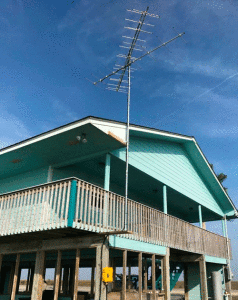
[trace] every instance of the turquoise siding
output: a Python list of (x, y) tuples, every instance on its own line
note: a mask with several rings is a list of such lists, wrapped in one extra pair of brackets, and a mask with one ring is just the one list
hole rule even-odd
[(189, 299), (196, 300), (201, 300), (201, 294), (200, 279), (200, 275), (199, 264), (197, 263), (192, 263), (188, 264), (188, 285), (189, 295)]
[(43, 168), (24, 173), (18, 174), (18, 175), (2, 179), (0, 179), (0, 194), (9, 192), (33, 186), (42, 184), (47, 182), (48, 170), (48, 166), (47, 168)]
[(138, 241), (134, 241), (130, 239), (114, 236), (110, 236), (109, 239), (109, 245), (112, 247), (124, 249), (149, 253), (154, 253), (160, 255), (166, 255), (166, 247), (152, 244), (144, 242)]
[[(202, 177), (198, 172), (182, 145), (174, 143), (131, 137), (130, 144), (130, 150), (129, 163), (133, 166), (156, 179), (175, 190), (204, 206), (210, 209), (218, 214), (223, 215), (223, 212), (213, 196), (209, 188), (205, 183)], [(125, 161), (125, 148), (112, 151), (112, 154)]]

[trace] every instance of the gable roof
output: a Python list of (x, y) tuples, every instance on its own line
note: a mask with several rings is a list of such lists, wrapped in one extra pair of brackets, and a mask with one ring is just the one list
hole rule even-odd
[[(238, 217), (238, 213), (234, 204), (222, 185), (219, 181), (215, 173), (211, 167), (207, 159), (193, 136), (189, 136), (170, 132), (138, 125), (130, 124), (130, 135), (140, 137), (175, 142), (183, 145), (199, 171), (210, 187), (216, 196), (221, 202), (228, 201), (231, 205), (234, 211), (226, 216), (230, 218)], [(74, 129), (82, 126), (91, 124), (116, 140), (121, 147), (125, 146), (126, 138), (126, 123), (102, 118), (91, 116), (89, 116), (82, 119), (78, 120), (48, 131), (4, 148), (0, 149), (0, 156), (10, 152), (35, 143)]]

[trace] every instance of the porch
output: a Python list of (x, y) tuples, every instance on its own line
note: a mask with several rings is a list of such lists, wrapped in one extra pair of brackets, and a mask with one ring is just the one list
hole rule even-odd
[(0, 195), (0, 243), (6, 243), (14, 239), (18, 240), (35, 239), (43, 238), (45, 239), (62, 237), (66, 236), (71, 237), (88, 234), (96, 233), (100, 235), (111, 235), (145, 243), (149, 245), (156, 245), (189, 252), (199, 254), (228, 259), (230, 258), (227, 249), (227, 238), (213, 233), (151, 207), (129, 199), (126, 214), (124, 197), (87, 182), (74, 177), (32, 187), (9, 193)]

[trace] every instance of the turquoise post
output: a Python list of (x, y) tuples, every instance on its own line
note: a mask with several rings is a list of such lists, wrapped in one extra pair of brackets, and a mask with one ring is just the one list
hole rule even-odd
[(163, 211), (166, 215), (168, 213), (167, 204), (167, 186), (163, 186)]
[(111, 160), (111, 156), (110, 154), (106, 154), (105, 169), (104, 185), (104, 189), (108, 191), (109, 191), (110, 183), (110, 170)]
[(71, 182), (70, 199), (69, 203), (68, 220), (68, 227), (72, 227), (73, 225), (74, 218), (75, 214), (76, 204), (77, 186), (77, 182), (76, 180), (72, 180)]
[(198, 208), (199, 212), (199, 224), (201, 228), (203, 227), (202, 224), (203, 220), (202, 219), (202, 208), (200, 204)]
[(224, 219), (226, 218), (222, 219), (222, 224), (223, 236), (226, 237), (227, 237), (227, 228), (226, 219)]
[[(106, 154), (105, 167), (104, 185), (104, 189), (107, 191), (109, 191), (110, 185), (110, 174), (111, 160), (111, 156), (110, 154)], [(103, 224), (106, 228), (108, 224), (108, 206), (109, 208), (108, 201), (109, 200), (106, 194), (105, 196), (104, 209)]]

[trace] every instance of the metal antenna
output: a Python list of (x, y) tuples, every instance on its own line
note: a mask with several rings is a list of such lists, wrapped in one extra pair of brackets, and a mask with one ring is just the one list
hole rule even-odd
[[(123, 46), (119, 46), (122, 48), (129, 49), (128, 54), (126, 55), (121, 54), (117, 56), (121, 58), (126, 58), (124, 65), (114, 65), (117, 67), (116, 70), (105, 76), (94, 83), (96, 85), (102, 82), (106, 79), (109, 78), (110, 80), (117, 81), (117, 84), (110, 83), (107, 89), (113, 91), (125, 93), (127, 94), (127, 115), (126, 138), (126, 167), (125, 190), (125, 207), (124, 226), (123, 230), (127, 232), (128, 226), (128, 178), (129, 156), (129, 137), (130, 115), (130, 104), (131, 82), (131, 74), (132, 70), (131, 65), (138, 61), (142, 59), (153, 52), (165, 46), (169, 43), (182, 36), (186, 33), (181, 33), (176, 36), (168, 41), (158, 46), (142, 55), (138, 57), (132, 57), (133, 51), (141, 51), (141, 49), (135, 47), (137, 42), (147, 42), (143, 39), (138, 39), (140, 32), (150, 34), (152, 33), (141, 29), (144, 24), (151, 27), (154, 25), (150, 24), (144, 23), (146, 16), (149, 16), (155, 18), (159, 18), (158, 15), (148, 13), (149, 7), (144, 11), (134, 10), (127, 10), (127, 11), (141, 15), (139, 21), (128, 19), (126, 21), (135, 22), (139, 23), (136, 28), (130, 27), (124, 27), (127, 29), (136, 31), (133, 37), (127, 36), (122, 36), (125, 38), (132, 41), (130, 42), (132, 43), (126, 42), (123, 43), (130, 45), (129, 47)], [(126, 76), (126, 69), (128, 72), (128, 81), (122, 79)], [(114, 79), (109, 77), (114, 76), (112, 75), (119, 75), (119, 78)], [(121, 85), (128, 82), (128, 86)]]

